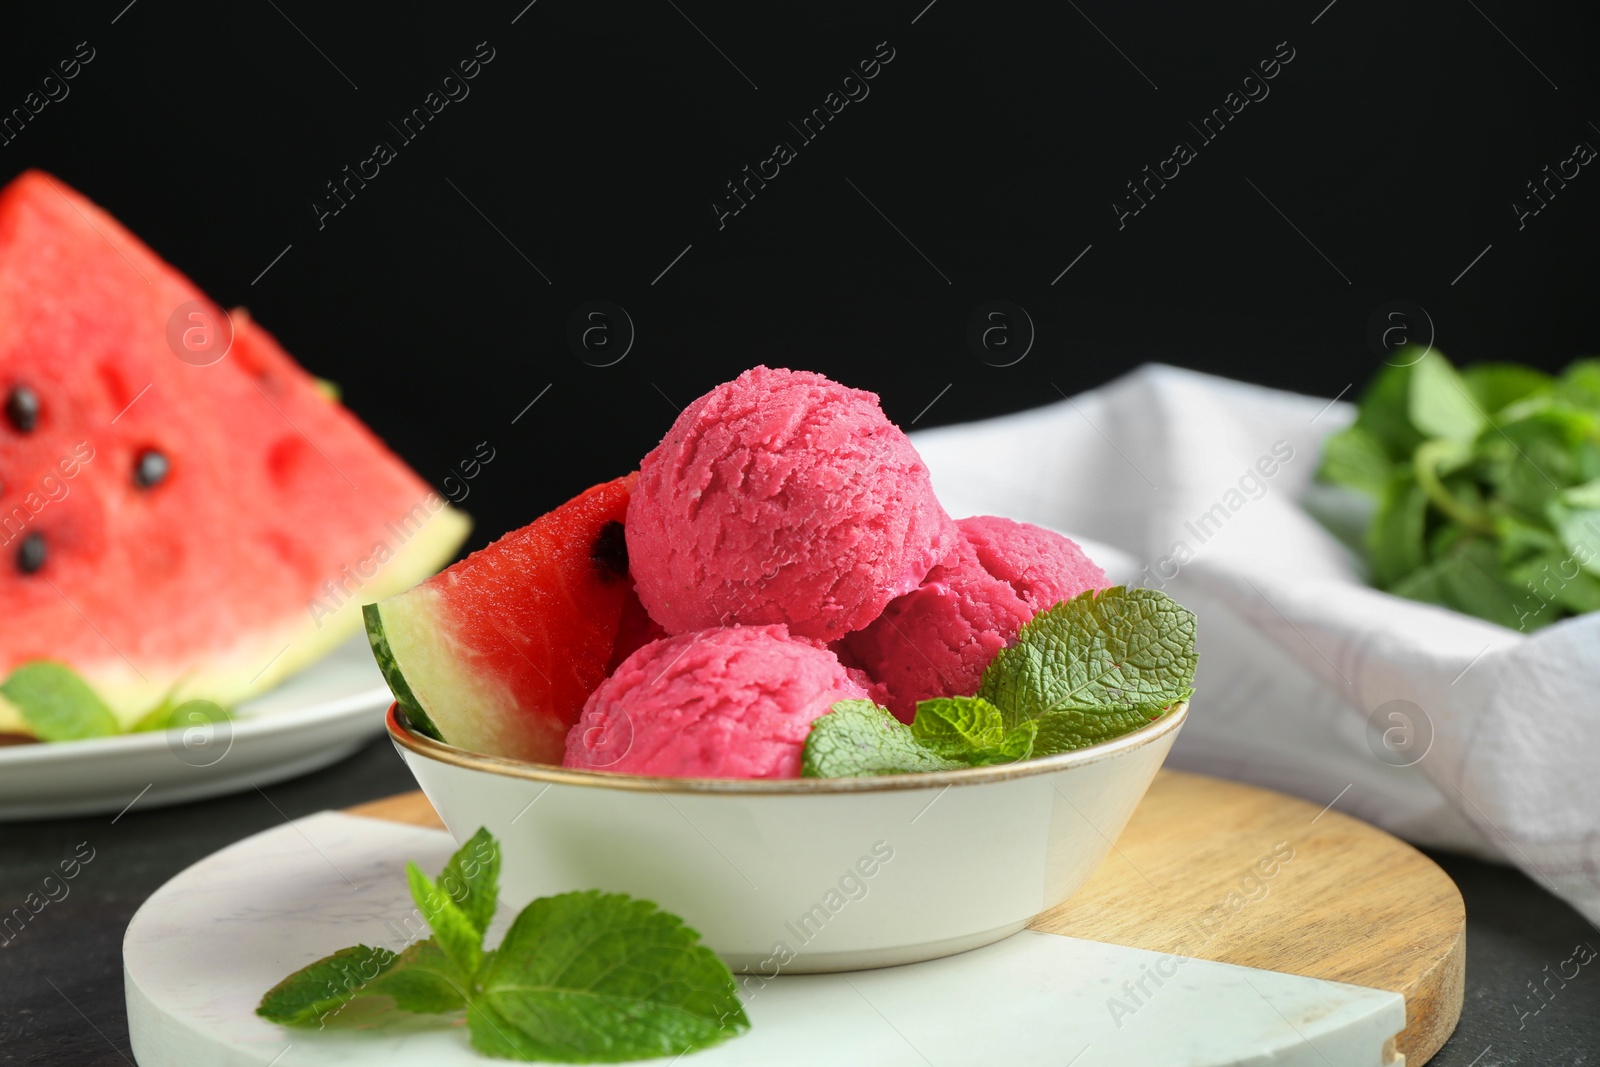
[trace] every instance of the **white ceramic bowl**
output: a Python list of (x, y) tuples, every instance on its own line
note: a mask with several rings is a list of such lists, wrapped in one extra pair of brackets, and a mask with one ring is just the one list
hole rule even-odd
[(924, 774), (838, 779), (745, 780), (653, 777), (568, 769), (474, 754), (414, 733), (393, 706), (387, 724), (401, 755), (457, 842), (485, 826), (502, 844), (502, 908), (518, 909), (539, 896), (593, 888), (644, 897), (681, 916), (735, 971), (754, 975), (849, 970), (922, 961), (982, 946), (1010, 935), (1078, 889), (1107, 853), (1158, 771), (1186, 716), (1186, 705), (1133, 733), (1086, 749), (1014, 764)]

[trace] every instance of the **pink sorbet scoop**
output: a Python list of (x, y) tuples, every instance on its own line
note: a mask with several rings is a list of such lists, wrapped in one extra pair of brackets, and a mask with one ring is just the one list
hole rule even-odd
[(793, 639), (782, 624), (711, 629), (656, 641), (631, 654), (589, 698), (581, 716), (568, 735), (564, 766), (644, 775), (737, 778), (791, 778), (800, 776), (802, 750), (812, 723), (829, 712), (836, 701), (867, 698), (867, 691), (852, 678), (833, 653), (813, 642)]
[(876, 682), (875, 695), (888, 697), (888, 706), (901, 721), (911, 722), (918, 700), (976, 693), (984, 670), (998, 651), (1014, 641), (1021, 627), (1039, 612), (1090, 589), (1105, 589), (1109, 584), (1103, 571), (1070, 539), (1043, 528), (998, 517), (982, 516), (959, 520), (960, 544), (954, 552), (930, 573), (921, 587), (891, 602), (876, 621), (842, 641), (842, 655)]
[(786, 624), (795, 636), (833, 640), (868, 624), (894, 598), (915, 588), (956, 543), (955, 527), (935, 498), (927, 469), (907, 437), (883, 413), (874, 394), (845, 387), (817, 373), (757, 367), (703, 395), (683, 411), (661, 443), (644, 458), (627, 514), (626, 537), (637, 592), (648, 613), (672, 634), (734, 624)]

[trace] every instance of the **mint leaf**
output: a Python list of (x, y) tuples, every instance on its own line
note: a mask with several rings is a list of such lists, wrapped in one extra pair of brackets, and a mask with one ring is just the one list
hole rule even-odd
[(1429, 437), (1445, 438), (1469, 445), (1487, 425), (1487, 418), (1450, 362), (1435, 351), (1420, 359), (1412, 369), (1408, 402), (1410, 420), (1417, 430)]
[(16, 707), (36, 736), (45, 741), (68, 741), (115, 735), (119, 731), (117, 719), (86, 682), (68, 666), (57, 662), (40, 660), (25, 663), (15, 669), (0, 687), (0, 694)]
[(1491, 416), (1520, 401), (1550, 394), (1554, 381), (1549, 375), (1533, 368), (1517, 364), (1492, 363), (1475, 365), (1461, 370), (1461, 379), (1481, 408)]
[(1573, 562), (1591, 574), (1600, 575), (1600, 479), (1562, 491), (1547, 506), (1549, 517), (1561, 541), (1570, 554)]
[(804, 777), (835, 777), (920, 772), (1003, 763), (1075, 749), (1138, 729), (1191, 695), (1195, 664), (1193, 615), (1157, 590), (1118, 587), (1060, 602), (1025, 625), (1012, 646), (1000, 651), (985, 670), (978, 695), (922, 700), (909, 728), (870, 701), (843, 701), (814, 723), (801, 760)]
[(500, 846), (486, 828), (480, 828), (450, 859), (440, 873), (436, 883), (456, 905), (477, 933), (481, 943), (495, 912), (498, 900), (498, 878), (501, 862)]
[[(1391, 463), (1362, 542), (1373, 584), (1395, 594), (1448, 607), (1525, 632), (1600, 609), (1600, 359), (1576, 360), (1558, 377), (1516, 364), (1480, 364), (1457, 373), (1441, 355), (1412, 348), (1399, 354), (1405, 366), (1386, 366), (1366, 389), (1355, 425), (1326, 439), (1320, 474), (1323, 479), (1371, 495), (1376, 487), (1376, 444)], [(1338, 535), (1337, 511), (1319, 506), (1325, 524)]]
[(1590, 571), (1582, 569), (1577, 558), (1563, 550), (1536, 555), (1506, 566), (1506, 573), (1519, 594), (1516, 602), (1522, 603), (1524, 614), (1519, 617), (1518, 628), (1529, 632), (1536, 628), (1530, 621), (1556, 622), (1567, 612), (1582, 614), (1600, 609), (1600, 578)]
[(750, 1026), (728, 968), (681, 921), (647, 901), (589, 890), (535, 900), (518, 915), (500, 946), (485, 962), (468, 1020), (474, 1047), (485, 1053), (510, 1059), (603, 1062), (682, 1055), (687, 1050), (711, 1046), (745, 1031)]
[(175, 704), (165, 700), (133, 725), (129, 732), (146, 732), (173, 729), (185, 729), (215, 724), (230, 720), (232, 716), (228, 710), (209, 700), (195, 699)]
[(1168, 708), (1151, 706), (1139, 708), (1109, 706), (1102, 708), (1082, 708), (1045, 714), (1033, 723), (1037, 730), (1032, 749), (1033, 757), (1043, 757), (1090, 746), (1134, 731), (1161, 717)]
[(957, 750), (988, 749), (997, 745), (1005, 734), (1005, 714), (981, 696), (942, 696), (917, 703), (917, 715), (910, 725), (910, 733), (920, 741), (941, 745), (955, 745)]
[(1447, 565), (1441, 568), (1438, 579), (1446, 604), (1460, 611), (1515, 629), (1532, 630), (1556, 620), (1554, 610), (1539, 610), (1542, 602), (1513, 580), (1507, 572), (1493, 543), (1483, 537), (1462, 537), (1439, 560)]
[(925, 742), (954, 745), (962, 751), (992, 747), (1002, 742), (1007, 730), (1004, 714), (990, 702), (980, 697), (949, 697), (925, 700), (918, 703), (914, 720), (910, 727), (912, 735)]
[(255, 1012), (260, 1016), (281, 1025), (302, 1026), (318, 1023), (327, 1015), (362, 993), (364, 987), (395, 964), (396, 955), (384, 948), (359, 945), (340, 950), (289, 975), (265, 994)]
[(895, 719), (888, 711), (869, 700), (848, 700), (835, 703), (831, 711), (813, 722), (802, 753), (802, 777), (848, 777), (946, 770), (967, 766), (964, 761), (944, 757), (919, 742), (909, 727)]
[(1494, 518), (1484, 507), (1482, 494), (1470, 469), (1475, 458), (1471, 446), (1447, 439), (1439, 438), (1427, 441), (1416, 450), (1413, 461), (1413, 474), (1432, 505), (1463, 526), (1481, 533), (1494, 532)]
[(409, 946), (400, 955), (362, 945), (345, 948), (288, 976), (263, 997), (256, 1014), (285, 1026), (317, 1025), (357, 996), (387, 996), (404, 1012), (443, 1013), (466, 1009), (472, 1044), (489, 1055), (518, 1060), (605, 1062), (672, 1056), (717, 1044), (750, 1028), (729, 969), (681, 920), (647, 901), (596, 891), (569, 893), (534, 901), (517, 916), (498, 950), (484, 954), (480, 937), (493, 916), (500, 859), (500, 845), (482, 828), (449, 859), (436, 882), (408, 863), (407, 884), (435, 936)]
[(1030, 719), (1008, 728), (1005, 714), (997, 707), (981, 697), (950, 697), (919, 701), (910, 730), (913, 736), (937, 755), (973, 766), (1011, 762), (1028, 757), (1033, 751), (1037, 724)]
[(1556, 384), (1555, 393), (1563, 401), (1577, 407), (1593, 411), (1600, 410), (1600, 359), (1589, 358), (1575, 361), (1564, 370)]
[(1009, 730), (999, 744), (976, 752), (972, 759), (974, 765), (1012, 762), (1043, 754), (1036, 749), (1036, 741), (1040, 726), (1039, 720), (1030, 720), (1021, 723)]
[(1424, 537), (1429, 499), (1426, 492), (1417, 482), (1412, 472), (1402, 470), (1395, 474), (1386, 488), (1366, 537), (1367, 553), (1373, 581), (1380, 586), (1389, 587), (1422, 566), (1429, 559)]
[(408, 863), (406, 872), (411, 895), (433, 932), (433, 939), (452, 964), (465, 976), (474, 975), (483, 960), (482, 933), (451, 897), (413, 863)]
[(1476, 448), (1486, 487), (1505, 510), (1513, 510), (1531, 518), (1543, 515), (1552, 499), (1565, 487), (1570, 487), (1600, 475), (1600, 470), (1590, 475), (1587, 461), (1595, 439), (1600, 437), (1600, 424), (1595, 415), (1554, 406), (1529, 413), (1518, 420), (1502, 422), (1497, 433), (1487, 434)]
[(472, 984), (470, 976), (463, 975), (432, 938), (410, 944), (388, 968), (361, 991), (364, 995), (385, 995), (391, 997), (401, 1010), (414, 1013), (444, 1013), (465, 1008), (467, 994)]
[(1016, 643), (998, 653), (985, 672), (977, 694), (1003, 710), (1010, 725), (1055, 714), (1106, 715), (1120, 710), (1142, 713), (1147, 719), (1190, 697), (1197, 659), (1194, 649), (1195, 622), (1193, 614), (1156, 589), (1115, 587), (1102, 591), (1089, 591), (1054, 606), (1022, 627)]
[(1325, 438), (1319, 475), (1323, 480), (1353, 488), (1375, 499), (1380, 498), (1395, 465), (1378, 439), (1362, 425), (1354, 424)]
[(909, 727), (895, 719), (887, 710), (867, 700), (838, 702), (830, 713), (814, 722), (802, 757), (802, 777), (842, 777), (925, 772), (1010, 762), (1025, 758), (1032, 752), (1037, 725), (1029, 721), (1009, 725), (1003, 712), (983, 698), (961, 696), (920, 701), (913, 723)]
[(1359, 403), (1356, 424), (1376, 439), (1393, 462), (1406, 462), (1424, 437), (1411, 422), (1409, 411), (1410, 386), (1415, 363), (1426, 357), (1426, 350), (1415, 346), (1409, 346), (1393, 354), (1393, 363), (1386, 363), (1368, 386)]
[[(435, 882), (429, 882), (412, 864), (406, 873), (415, 900), (434, 931), (434, 937), (408, 946), (392, 969), (367, 988), (367, 993), (391, 996), (402, 1010), (420, 1013), (441, 1013), (465, 1007), (476, 968), (481, 965), (483, 938), (496, 910), (501, 856), (499, 845), (485, 827), (478, 830), (447, 862)], [(448, 953), (440, 944), (441, 931), (452, 947)], [(430, 894), (441, 894), (444, 900), (435, 904)]]
[(360, 945), (342, 949), (288, 976), (263, 997), (255, 1012), (270, 1021), (289, 1026), (322, 1025), (349, 1001), (362, 996), (389, 996), (401, 1010), (418, 1013), (442, 1013), (465, 1007), (464, 991), (471, 985), (430, 938), (409, 946), (398, 956), (385, 948)]

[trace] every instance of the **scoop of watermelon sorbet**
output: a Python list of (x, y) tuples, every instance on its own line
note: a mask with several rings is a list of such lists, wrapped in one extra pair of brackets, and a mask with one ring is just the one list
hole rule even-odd
[(934, 495), (927, 469), (909, 440), (883, 413), (874, 394), (844, 387), (817, 373), (757, 367), (703, 395), (683, 411), (659, 446), (645, 456), (626, 520), (629, 557), (639, 597), (652, 617), (673, 634), (735, 624), (785, 624), (796, 635), (832, 641), (871, 622), (892, 599), (917, 587), (932, 567), (955, 546), (955, 528)]
[(835, 701), (867, 698), (867, 691), (851, 677), (832, 652), (816, 643), (792, 638), (784, 625), (715, 628), (656, 641), (633, 653), (590, 697), (578, 722), (568, 734), (564, 766), (648, 775), (735, 778), (798, 778), (803, 747), (813, 721), (828, 713)]
[(889, 707), (901, 721), (911, 722), (918, 701), (942, 696), (971, 695), (977, 691), (983, 672), (997, 652), (1014, 641), (1021, 627), (1037, 613), (1085, 591), (1110, 586), (1103, 571), (1072, 540), (1043, 528), (998, 517), (984, 516), (959, 520), (960, 544), (917, 589), (894, 600), (872, 624), (841, 641), (841, 655), (875, 681), (874, 694), (887, 693)]

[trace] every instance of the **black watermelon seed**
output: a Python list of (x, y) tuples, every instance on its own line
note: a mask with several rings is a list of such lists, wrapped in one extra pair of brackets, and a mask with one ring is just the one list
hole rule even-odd
[(12, 388), (6, 399), (6, 415), (13, 428), (21, 433), (30, 433), (36, 428), (39, 411), (39, 403), (37, 395), (27, 386), (18, 385)]
[(168, 459), (162, 452), (152, 449), (145, 449), (137, 455), (134, 466), (133, 479), (135, 485), (143, 489), (152, 488), (164, 480), (169, 472), (170, 466)]
[(17, 552), (16, 559), (18, 569), (24, 574), (34, 574), (43, 567), (47, 558), (47, 547), (43, 534), (33, 531), (25, 536)]
[(591, 550), (591, 555), (606, 575), (613, 578), (622, 578), (628, 576), (628, 557), (625, 536), (625, 528), (621, 522), (611, 521), (604, 526), (596, 537)]

